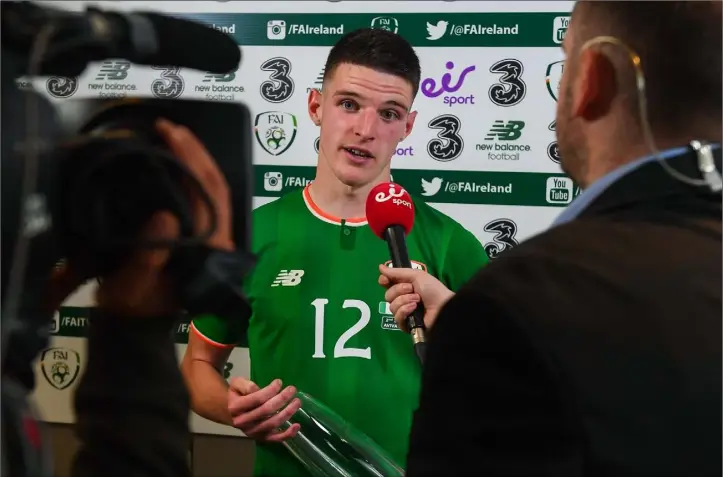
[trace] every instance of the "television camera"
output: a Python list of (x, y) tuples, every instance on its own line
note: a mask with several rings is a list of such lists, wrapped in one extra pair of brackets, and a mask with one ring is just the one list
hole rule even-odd
[[(144, 65), (181, 67), (222, 74), (237, 70), (241, 57), (238, 45), (228, 35), (192, 21), (151, 13), (119, 13), (90, 8), (81, 13), (52, 9), (29, 2), (2, 1), (2, 12), (2, 298), (3, 440), (6, 446), (19, 441), (28, 445), (3, 449), (3, 469), (10, 475), (50, 475), (25, 438), (28, 412), (25, 395), (34, 385), (31, 363), (48, 342), (51, 317), (43, 306), (43, 295), (52, 268), (62, 260), (81, 260), (89, 275), (100, 280), (115, 270), (136, 247), (171, 247), (169, 274), (177, 282), (184, 310), (191, 314), (214, 313), (222, 316), (247, 305), (239, 287), (254, 260), (249, 251), (252, 186), (251, 130), (249, 113), (245, 105), (180, 99), (134, 98), (112, 99), (65, 99), (54, 103), (35, 91), (18, 88), (18, 79), (48, 76), (58, 84), (73, 83), (91, 61), (121, 59)], [(186, 188), (195, 187), (211, 211), (215, 207), (196, 179), (170, 152), (153, 127), (159, 117), (188, 127), (208, 149), (228, 182), (231, 193), (236, 252), (230, 253), (206, 247), (205, 240), (215, 232), (215, 220), (203, 234), (195, 234)], [(182, 234), (173, 242), (140, 242), (137, 235), (154, 213), (167, 209), (178, 218)]]

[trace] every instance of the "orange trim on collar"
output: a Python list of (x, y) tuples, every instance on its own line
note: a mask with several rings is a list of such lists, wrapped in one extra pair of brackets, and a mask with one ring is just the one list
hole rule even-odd
[[(306, 204), (309, 209), (314, 215), (323, 220), (330, 223), (341, 225), (342, 219), (329, 214), (320, 209), (314, 202), (310, 194), (309, 189), (311, 184), (308, 184), (303, 191), (303, 197)], [(351, 226), (359, 226), (366, 225), (367, 223), (366, 217), (359, 217), (355, 218), (343, 219), (345, 224)]]

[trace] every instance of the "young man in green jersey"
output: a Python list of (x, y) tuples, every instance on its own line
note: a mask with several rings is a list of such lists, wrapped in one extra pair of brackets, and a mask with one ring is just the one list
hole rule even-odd
[[(278, 429), (301, 405), (294, 395), (297, 389), (313, 395), (383, 447), (402, 466), (405, 460), (411, 420), (418, 398), (420, 367), (409, 336), (397, 328), (384, 300), (384, 290), (377, 284), (378, 264), (389, 261), (387, 244), (373, 234), (364, 217), (366, 196), (375, 185), (390, 180), (390, 162), (398, 144), (410, 134), (417, 114), (411, 110), (420, 82), (420, 63), (411, 46), (401, 37), (385, 30), (363, 29), (346, 34), (332, 49), (327, 60), (322, 91), (312, 90), (308, 98), (308, 115), (321, 128), (316, 179), (302, 191), (291, 192), (253, 212), (253, 246), (259, 261), (244, 285), (252, 310), (251, 317), (195, 316), (182, 366), (195, 412), (208, 419), (236, 427), (257, 441), (255, 476), (307, 476), (306, 471), (280, 443), (300, 430), (296, 424), (283, 432)], [(415, 224), (406, 241), (414, 266), (425, 270), (454, 291), (489, 260), (478, 240), (458, 223), (419, 200), (415, 200)], [(245, 333), (248, 340), (252, 379), (234, 378), (228, 385), (219, 373), (233, 348)]]

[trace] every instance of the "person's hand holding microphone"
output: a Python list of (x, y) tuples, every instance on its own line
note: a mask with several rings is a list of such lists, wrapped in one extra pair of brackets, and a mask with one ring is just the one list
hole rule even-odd
[(378, 280), (379, 284), (387, 289), (385, 293), (385, 299), (389, 304), (397, 325), (405, 332), (409, 332), (407, 324), (407, 317), (411, 315), (421, 302), (425, 308), (424, 321), (427, 329), (431, 330), (441, 309), (454, 294), (443, 284), (433, 276), (424, 271), (408, 268), (392, 268), (383, 265), (379, 265), (380, 276)]

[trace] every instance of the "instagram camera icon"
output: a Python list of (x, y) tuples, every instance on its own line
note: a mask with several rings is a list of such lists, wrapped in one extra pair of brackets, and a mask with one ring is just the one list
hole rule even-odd
[(286, 38), (286, 22), (283, 20), (271, 20), (267, 22), (267, 38), (271, 40), (282, 40)]

